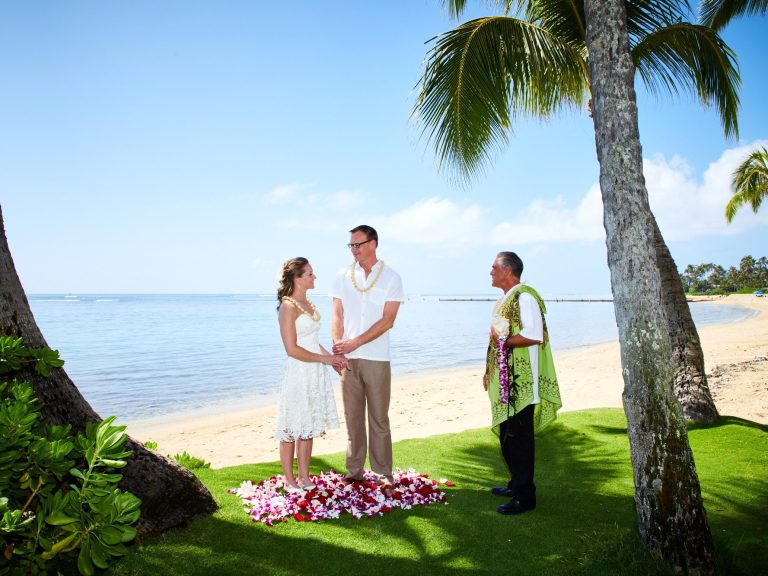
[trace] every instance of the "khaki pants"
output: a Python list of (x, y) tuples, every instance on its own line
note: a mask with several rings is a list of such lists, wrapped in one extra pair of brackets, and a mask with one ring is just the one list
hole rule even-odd
[[(343, 371), (341, 379), (342, 394), (348, 437), (346, 464), (349, 476), (361, 479), (365, 465), (367, 445), (372, 471), (384, 479), (392, 481), (392, 443), (388, 413), (391, 393), (391, 370), (389, 361), (377, 361), (357, 359), (351, 359), (351, 370)], [(366, 435), (366, 404), (367, 408), (368, 439)]]

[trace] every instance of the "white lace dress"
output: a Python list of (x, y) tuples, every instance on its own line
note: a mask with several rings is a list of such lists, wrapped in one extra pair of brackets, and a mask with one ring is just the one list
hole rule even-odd
[[(326, 365), (316, 362), (307, 362), (287, 357), (280, 386), (280, 400), (277, 415), (275, 437), (278, 441), (292, 442), (298, 439), (307, 439), (323, 435), (328, 429), (340, 427), (334, 396), (333, 386), (328, 373)], [(321, 353), (319, 341), (320, 322), (303, 312), (296, 320), (297, 344), (312, 352)]]

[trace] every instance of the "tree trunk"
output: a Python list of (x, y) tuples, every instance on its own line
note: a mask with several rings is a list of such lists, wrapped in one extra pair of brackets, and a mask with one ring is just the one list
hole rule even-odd
[(692, 319), (686, 296), (676, 265), (662, 236), (655, 219), (653, 218), (656, 258), (660, 276), (662, 301), (664, 303), (672, 349), (672, 356), (675, 367), (674, 384), (675, 393), (686, 419), (696, 422), (714, 422), (719, 416), (707, 382), (704, 364), (704, 356), (697, 330)]
[[(124, 471), (120, 487), (133, 493), (142, 500), (141, 515), (137, 528), (141, 534), (156, 533), (185, 524), (195, 518), (215, 512), (217, 506), (209, 491), (192, 473), (130, 438), (125, 447), (133, 452)], [(22, 338), (27, 346), (48, 347), (45, 340), (35, 321), (16, 271), (7, 241), (0, 206), (0, 334)], [(84, 430), (87, 423), (102, 420), (81, 394), (63, 369), (52, 369), (50, 377), (44, 378), (31, 371), (25, 373), (24, 378), (32, 383), (42, 404), (43, 418), (47, 424), (71, 424), (75, 432)]]
[(634, 475), (636, 507), (641, 537), (648, 547), (676, 569), (692, 574), (714, 574), (714, 549), (701, 497), (700, 488), (681, 408), (673, 393), (674, 368), (654, 245), (656, 235), (643, 175), (635, 93), (633, 83), (634, 71), (629, 50), (624, 0), (586, 0), (585, 5), (590, 72), (593, 84), (594, 116), (609, 263), (625, 385), (623, 395)]

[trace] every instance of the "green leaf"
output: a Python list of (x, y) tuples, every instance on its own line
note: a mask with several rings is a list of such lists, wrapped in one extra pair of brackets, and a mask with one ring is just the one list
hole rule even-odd
[(123, 541), (122, 537), (123, 537), (121, 530), (114, 526), (106, 526), (99, 532), (104, 542), (109, 545), (114, 545), (119, 543)]
[(109, 565), (109, 554), (105, 550), (102, 544), (95, 540), (93, 540), (91, 548), (91, 558), (95, 566), (101, 569), (106, 569)]
[(77, 564), (79, 572), (84, 576), (92, 576), (95, 571), (93, 563), (91, 559), (90, 550), (90, 541), (86, 539), (82, 543), (78, 557)]
[(47, 560), (52, 558), (69, 546), (78, 534), (74, 533), (61, 540), (55, 543), (51, 548), (51, 549), (41, 554), (42, 558)]
[[(121, 541), (125, 543), (132, 541), (137, 535), (137, 530), (131, 526), (125, 525), (121, 525), (115, 527), (121, 534)], [(138, 519), (138, 513), (135, 518)], [(136, 522), (133, 519), (132, 522)]]
[(79, 469), (75, 468), (71, 468), (69, 471), (70, 474), (75, 477), (81, 480), (85, 480), (85, 476), (84, 475)]
[(107, 467), (116, 468), (121, 468), (126, 466), (128, 463), (123, 460), (101, 459), (101, 463)]
[(56, 526), (61, 526), (75, 522), (79, 520), (79, 519), (67, 515), (60, 512), (57, 512), (52, 514), (45, 517), (46, 523)]

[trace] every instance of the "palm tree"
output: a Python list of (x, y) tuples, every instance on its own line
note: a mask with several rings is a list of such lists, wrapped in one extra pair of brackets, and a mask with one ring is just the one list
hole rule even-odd
[(650, 210), (643, 172), (634, 84), (634, 71), (627, 28), (628, 17), (623, 0), (585, 0), (586, 39), (593, 90), (596, 151), (600, 166), (600, 184), (603, 201), (608, 258), (619, 336), (625, 385), (623, 399), (632, 459), (639, 532), (648, 548), (669, 563), (675, 572), (702, 575), (715, 574), (714, 549), (682, 411), (673, 394), (674, 364), (670, 353), (672, 343), (665, 330), (665, 312), (660, 300), (663, 294), (661, 280), (653, 274), (637, 274), (637, 270), (652, 270), (658, 261), (651, 243), (659, 234)]
[(752, 152), (739, 166), (733, 174), (733, 185), (735, 193), (726, 206), (725, 213), (726, 219), (730, 223), (738, 210), (746, 204), (750, 204), (754, 213), (758, 211), (764, 198), (768, 195), (768, 150), (763, 147)]
[(702, 0), (699, 7), (700, 19), (701, 23), (716, 30), (722, 29), (730, 20), (743, 15), (747, 16), (751, 15), (766, 14), (768, 11), (768, 0)]
[[(637, 274), (632, 271), (653, 269), (663, 263), (657, 252), (659, 244), (666, 249), (648, 205), (643, 175), (633, 78), (636, 69), (652, 90), (665, 88), (672, 93), (685, 84), (705, 101), (718, 107), (727, 134), (736, 134), (737, 78), (732, 53), (713, 31), (683, 22), (676, 5), (657, 2), (626, 4), (621, 0), (587, 0), (584, 5), (553, 0), (530, 0), (525, 6), (525, 20), (507, 16), (512, 1), (506, 2), (504, 15), (473, 20), (439, 37), (429, 55), (420, 97), (414, 111), (435, 143), (440, 163), (457, 169), (460, 176), (469, 179), (489, 157), (491, 148), (505, 144), (513, 115), (522, 114), (547, 117), (565, 107), (580, 107), (592, 94), (610, 271), (625, 378), (624, 402), (635, 478), (635, 497), (641, 535), (648, 546), (676, 567), (691, 573), (713, 573), (713, 548), (682, 412), (673, 395), (674, 368), (667, 313), (660, 303), (668, 298), (662, 280), (654, 274)], [(456, 16), (465, 7), (463, 0), (448, 3)], [(680, 295), (683, 287), (675, 270)]]
[[(120, 487), (135, 494), (142, 500), (141, 515), (137, 528), (141, 534), (156, 533), (183, 525), (200, 516), (210, 514), (217, 509), (217, 504), (207, 489), (193, 474), (172, 461), (144, 447), (141, 443), (129, 438), (125, 447), (133, 453), (124, 471)], [(0, 206), (0, 334), (22, 338), (26, 344), (35, 347), (48, 347), (46, 342), (35, 320), (17, 273), (7, 241)], [(55, 368), (45, 379), (32, 370), (24, 378), (32, 383), (37, 397), (41, 400), (43, 417), (47, 425), (70, 425), (77, 431), (83, 430), (87, 423), (102, 420), (83, 397), (63, 369)]]
[[(530, 0), (522, 5), (523, 19), (508, 16), (514, 2), (506, 0), (503, 15), (472, 20), (438, 37), (428, 57), (419, 97), (413, 113), (435, 145), (440, 166), (452, 168), (467, 182), (488, 162), (494, 150), (506, 144), (515, 115), (549, 117), (565, 108), (580, 109), (590, 98), (591, 90), (584, 11), (582, 1)], [(726, 135), (738, 135), (739, 81), (733, 53), (712, 29), (683, 21), (685, 14), (674, 2), (633, 1), (625, 4), (633, 65), (651, 92), (675, 94), (684, 89), (697, 96), (704, 105), (717, 108)], [(713, 422), (719, 416), (707, 384), (700, 340), (689, 309), (679, 273), (654, 219), (657, 267), (662, 278), (662, 294), (676, 362), (675, 391), (688, 420)], [(464, 10), (467, 0), (446, 0), (452, 15), (457, 16)]]

